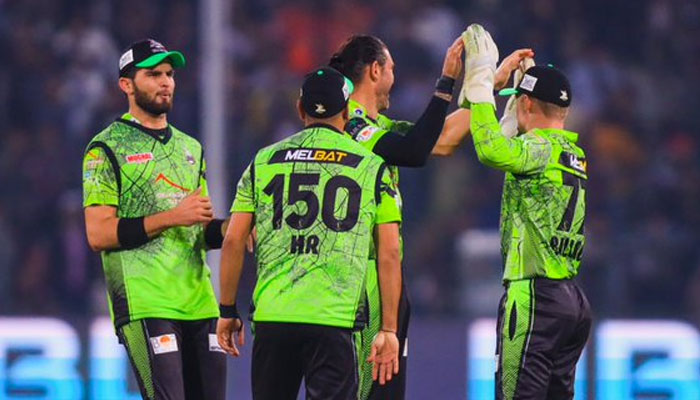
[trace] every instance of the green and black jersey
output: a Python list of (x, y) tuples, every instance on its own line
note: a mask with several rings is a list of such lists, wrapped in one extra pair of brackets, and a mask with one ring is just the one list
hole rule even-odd
[[(203, 195), (207, 195), (203, 149), (198, 141), (171, 126), (161, 132), (144, 128), (127, 113), (93, 138), (85, 152), (83, 166), (84, 207), (104, 205), (116, 207), (119, 218), (129, 218), (147, 216), (174, 208), (188, 194), (201, 186)], [(130, 321), (146, 318), (193, 320), (218, 317), (218, 306), (210, 280), (210, 271), (205, 262), (206, 248), (202, 225), (169, 228), (147, 243), (135, 249), (102, 251), (101, 256), (107, 284), (111, 315), (117, 327)]]
[[(410, 122), (393, 120), (381, 114), (378, 115), (376, 120), (368, 116), (365, 108), (359, 103), (351, 99), (348, 105), (350, 119), (346, 126), (346, 131), (355, 141), (367, 149), (373, 152), (376, 145), (382, 137), (391, 132), (395, 134), (404, 134), (414, 125)], [(366, 282), (366, 294), (368, 299), (369, 319), (367, 326), (358, 334), (360, 344), (360, 355), (363, 360), (371, 355), (371, 344), (381, 328), (381, 302), (376, 261), (376, 257), (373, 253), (368, 262), (368, 272)], [(373, 384), (371, 368), (361, 368), (360, 381), (360, 399), (368, 399)], [(399, 187), (399, 168), (393, 165), (389, 165), (390, 176), (396, 188), (400, 211), (403, 207)], [(402, 248), (403, 254), (403, 241), (400, 237)], [(402, 296), (406, 296), (406, 292), (402, 291)], [(399, 315), (403, 314), (400, 309)]]
[(359, 145), (346, 135), (326, 125), (313, 125), (294, 135), (259, 151), (239, 181), (231, 212), (254, 213), (257, 232), (257, 284), (253, 294), (254, 321), (306, 323), (351, 328), (362, 326), (367, 321), (364, 312), (365, 296), (364, 291), (369, 257), (372, 250), (374, 227), (378, 224), (400, 222), (397, 193), (381, 158)]
[(500, 226), (504, 261), (504, 282), (539, 277), (554, 279), (567, 279), (575, 277), (578, 272), (585, 243), (584, 230), (587, 161), (583, 150), (576, 145), (578, 134), (569, 131), (554, 129), (535, 129), (510, 139), (503, 135), (493, 108), (490, 104), (474, 104), (471, 108), (471, 131), (478, 157), (485, 164), (506, 172), (502, 201)]
[[(351, 99), (348, 104), (349, 114), (350, 119), (346, 126), (346, 130), (355, 140), (366, 148), (372, 151), (380, 139), (390, 132), (403, 135), (413, 126), (412, 122), (393, 120), (379, 113), (376, 120), (368, 116), (365, 108), (357, 102)], [(390, 164), (389, 167), (393, 181), (398, 188), (399, 182), (399, 168)]]

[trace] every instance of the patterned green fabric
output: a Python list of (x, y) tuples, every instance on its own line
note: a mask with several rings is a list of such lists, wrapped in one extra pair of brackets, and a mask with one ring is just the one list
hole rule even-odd
[[(364, 107), (359, 103), (351, 99), (348, 104), (349, 114), (350, 120), (347, 125), (346, 130), (350, 131), (353, 125), (361, 121), (363, 122), (363, 129), (351, 134), (355, 140), (366, 148), (373, 151), (376, 144), (383, 136), (390, 132), (404, 134), (414, 125), (410, 122), (393, 120), (381, 114), (378, 115), (376, 120), (369, 117)], [(398, 167), (390, 165), (391, 176), (397, 188), (399, 184), (399, 171)]]
[[(348, 105), (350, 120), (345, 129), (359, 143), (368, 149), (373, 151), (376, 144), (383, 136), (390, 132), (404, 134), (414, 125), (406, 121), (395, 121), (381, 114), (374, 120), (368, 116), (365, 108), (358, 102), (350, 100)], [(376, 262), (373, 258), (369, 263), (373, 274), (368, 274), (366, 292), (369, 305), (369, 316), (370, 320), (366, 327), (359, 334), (362, 345), (362, 354), (365, 360), (371, 354), (371, 344), (381, 328), (381, 304), (377, 277)], [(373, 382), (371, 365), (361, 362), (360, 399), (365, 399), (369, 397)], [(392, 180), (398, 189), (399, 183), (399, 168), (395, 166), (389, 166)], [(401, 245), (403, 254), (403, 239)], [(400, 190), (397, 191), (400, 199)]]
[(150, 361), (149, 350), (149, 341), (143, 325), (143, 321), (132, 321), (120, 327), (121, 337), (127, 350), (136, 374), (141, 382), (147, 399), (155, 399), (155, 391), (153, 381), (153, 373)]
[[(84, 206), (107, 205), (117, 207), (117, 217), (123, 218), (147, 216), (173, 208), (189, 193), (199, 187), (206, 196), (205, 166), (201, 146), (198, 141), (171, 126), (168, 135), (157, 137), (142, 128), (136, 122), (119, 119), (93, 138), (86, 150), (83, 163)], [(218, 306), (210, 280), (210, 271), (205, 262), (205, 247), (203, 226), (196, 225), (189, 227), (177, 227), (168, 229), (146, 244), (136, 249), (103, 251), (101, 255), (107, 283), (111, 314), (116, 326), (135, 320), (146, 318), (192, 320), (218, 317)]]
[(502, 384), (499, 389), (503, 390), (503, 400), (509, 400), (514, 398), (517, 383), (523, 361), (523, 357), (534, 323), (535, 316), (533, 310), (535, 309), (534, 280), (523, 280), (511, 282), (508, 288), (505, 303), (505, 310), (501, 332), (501, 341), (502, 345), (499, 360), (501, 364), (502, 378)]
[(566, 279), (575, 277), (578, 273), (585, 242), (584, 234), (586, 170), (587, 164), (583, 150), (576, 145), (578, 134), (569, 131), (553, 129), (536, 129), (510, 139), (502, 134), (492, 106), (488, 104), (473, 104), (471, 111), (471, 132), (478, 157), (485, 164), (506, 172), (502, 201), (500, 226), (504, 261), (503, 280), (508, 281), (538, 277), (544, 277), (552, 279)]
[(365, 321), (365, 277), (372, 248), (374, 227), (378, 224), (400, 222), (401, 218), (396, 191), (381, 158), (356, 143), (346, 135), (322, 125), (316, 125), (259, 151), (239, 181), (231, 212), (254, 213), (257, 232), (257, 248), (258, 278), (253, 297), (255, 309), (253, 321), (306, 323), (351, 328), (361, 326)]
[(366, 399), (369, 397), (373, 382), (371, 365), (366, 362), (371, 353), (371, 346), (374, 339), (380, 331), (382, 322), (381, 313), (381, 300), (378, 282), (376, 260), (370, 260), (366, 282), (366, 294), (369, 308), (368, 312), (369, 318), (368, 324), (360, 331), (355, 333), (356, 339), (360, 344), (360, 364), (359, 399)]

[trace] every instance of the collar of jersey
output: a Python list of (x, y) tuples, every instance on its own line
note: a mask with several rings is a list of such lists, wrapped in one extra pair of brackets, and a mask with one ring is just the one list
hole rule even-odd
[(309, 125), (304, 128), (305, 130), (309, 129), (320, 128), (328, 129), (336, 132), (341, 134), (341, 135), (345, 133), (339, 130), (335, 127), (324, 123), (315, 123)]
[(116, 121), (130, 126), (152, 137), (163, 144), (165, 144), (169, 141), (172, 136), (172, 130), (169, 124), (164, 135), (159, 135), (156, 130), (147, 128), (141, 125), (135, 117), (128, 113), (126, 113), (116, 120)]
[(573, 143), (575, 143), (578, 141), (579, 135), (578, 133), (560, 129), (542, 129), (540, 130), (546, 134), (554, 134), (559, 135), (564, 137), (569, 141)]

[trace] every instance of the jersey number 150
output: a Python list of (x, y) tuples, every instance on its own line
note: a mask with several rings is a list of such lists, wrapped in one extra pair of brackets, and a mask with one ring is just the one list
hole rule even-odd
[[(358, 222), (362, 191), (358, 183), (347, 176), (338, 175), (331, 178), (327, 181), (323, 190), (321, 212), (321, 219), (328, 228), (336, 232), (343, 232), (351, 230)], [(317, 219), (319, 212), (319, 200), (315, 191), (320, 179), (320, 173), (291, 173), (289, 181), (289, 192), (287, 196), (287, 204), (292, 206), (298, 202), (305, 202), (307, 211), (303, 214), (292, 213), (284, 219), (290, 228), (300, 230), (311, 227)], [(274, 176), (270, 182), (263, 190), (265, 194), (273, 197), (274, 212), (273, 219), (273, 229), (281, 229), (283, 216), (283, 200), (286, 174), (279, 174)], [(345, 215), (342, 219), (338, 219), (335, 214), (335, 203), (340, 189), (345, 189), (347, 193), (346, 210)], [(314, 189), (301, 189), (301, 186), (310, 186)]]

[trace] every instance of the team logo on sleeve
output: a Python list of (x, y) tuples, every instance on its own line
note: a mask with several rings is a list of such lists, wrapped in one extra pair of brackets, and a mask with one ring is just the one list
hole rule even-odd
[(345, 125), (345, 131), (353, 137), (356, 141), (361, 142), (365, 142), (370, 140), (379, 129), (379, 128), (369, 124), (365, 119), (361, 118), (353, 118)]
[(154, 158), (153, 153), (149, 152), (147, 153), (141, 153), (129, 155), (126, 156), (126, 160), (128, 164), (143, 164), (153, 160)]
[(85, 164), (86, 169), (91, 169), (89, 170), (95, 169), (100, 165), (104, 163), (104, 158), (100, 157), (100, 156), (92, 151), (89, 151), (86, 156), (87, 160)]
[(566, 152), (562, 152), (560, 158), (560, 163), (566, 167), (570, 168), (584, 175), (587, 173), (587, 160), (584, 158), (579, 158), (574, 154)]

